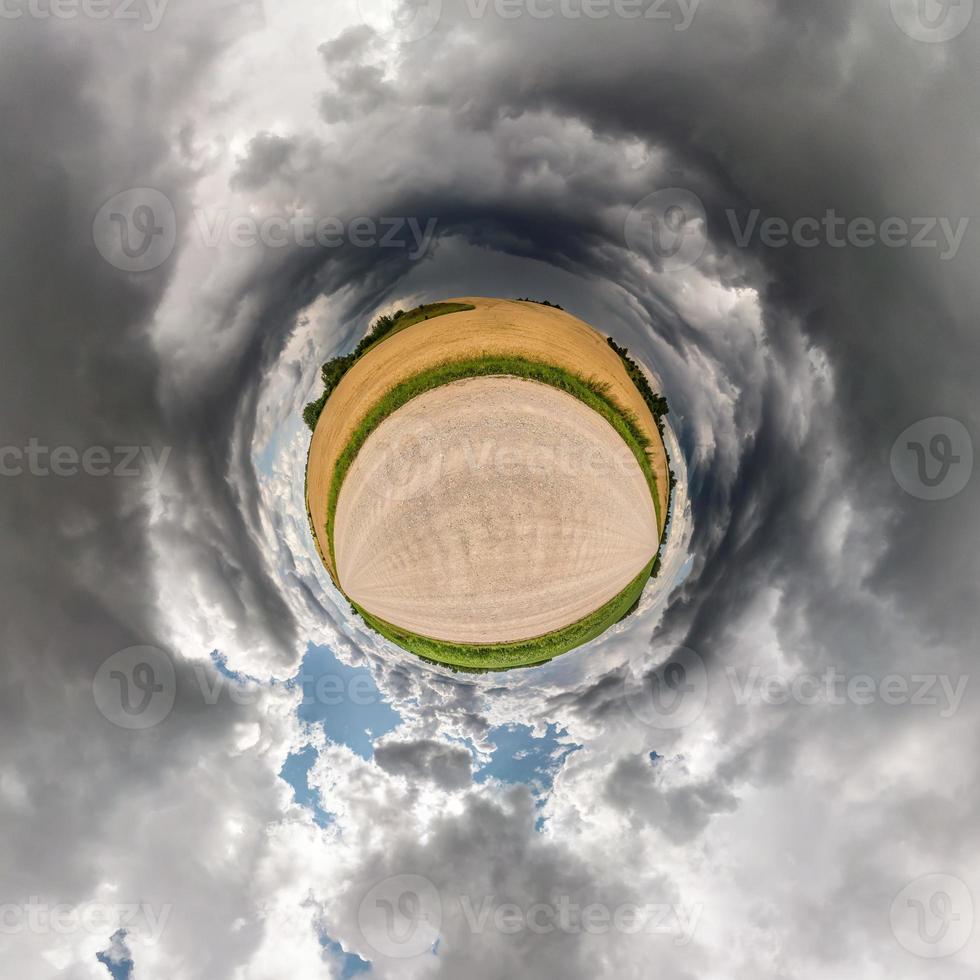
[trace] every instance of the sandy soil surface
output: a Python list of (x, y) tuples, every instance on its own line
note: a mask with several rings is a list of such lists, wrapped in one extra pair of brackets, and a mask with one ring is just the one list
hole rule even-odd
[(583, 619), (621, 592), (655, 556), (660, 538), (647, 482), (634, 456), (611, 425), (573, 396), (544, 384), (505, 376), (464, 380), (426, 392), (395, 412), (369, 437), (345, 479), (338, 504), (335, 543), (338, 576), (344, 592), (370, 612), (398, 626), (429, 637), (459, 643), (501, 643), (537, 637)]
[(604, 336), (582, 321), (565, 312), (536, 304), (497, 299), (462, 297), (446, 301), (474, 304), (475, 309), (420, 322), (386, 339), (354, 365), (334, 391), (320, 419), (312, 440), (307, 473), (307, 501), (321, 554), (330, 568), (325, 526), (329, 488), (335, 463), (360, 419), (395, 384), (437, 364), (487, 353), (525, 355), (610, 384), (613, 399), (634, 412), (651, 440), (650, 458), (657, 481), (663, 522), (666, 518), (668, 471), (666, 455), (656, 423), (614, 351), (609, 348)]

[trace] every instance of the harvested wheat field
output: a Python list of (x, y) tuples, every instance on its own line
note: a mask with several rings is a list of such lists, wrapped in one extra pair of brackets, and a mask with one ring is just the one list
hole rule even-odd
[(647, 453), (656, 482), (659, 528), (662, 535), (667, 513), (669, 478), (666, 455), (656, 423), (620, 359), (596, 330), (568, 313), (535, 303), (483, 298), (462, 298), (451, 302), (472, 304), (474, 309), (419, 322), (383, 340), (350, 368), (331, 396), (317, 424), (311, 444), (307, 473), (307, 503), (319, 550), (336, 582), (336, 575), (326, 531), (329, 494), (336, 463), (363, 418), (395, 385), (441, 363), (488, 354), (513, 355), (545, 362), (609, 385), (609, 397), (633, 414), (650, 443)]
[(632, 452), (608, 421), (568, 393), (538, 382), (509, 377), (480, 377), (455, 382), (418, 395), (384, 421), (367, 440), (343, 482), (336, 513), (334, 544), (338, 577), (343, 590), (358, 605), (405, 630), (452, 643), (493, 645), (538, 637), (582, 620), (622, 592), (652, 560), (659, 547), (659, 532), (649, 484)]

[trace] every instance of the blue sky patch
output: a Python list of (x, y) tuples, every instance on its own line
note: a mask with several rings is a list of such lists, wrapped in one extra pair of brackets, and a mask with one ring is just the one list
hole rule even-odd
[(524, 783), (532, 786), (537, 793), (547, 793), (550, 789), (555, 775), (567, 756), (582, 746), (563, 744), (558, 740), (567, 734), (563, 728), (560, 732), (556, 724), (549, 724), (545, 735), (540, 738), (535, 738), (529, 725), (508, 725), (492, 729), (488, 736), (496, 747), (489, 762), (476, 773), (475, 782), (481, 783), (492, 777), (507, 783)]
[(297, 675), (288, 683), (301, 687), (303, 700), (297, 712), (301, 720), (312, 725), (320, 725), (327, 738), (336, 743), (345, 745), (366, 760), (373, 756), (373, 744), (376, 739), (393, 730), (402, 720), (400, 715), (385, 701), (367, 667), (355, 668), (342, 664), (328, 647), (310, 644)]
[(133, 980), (134, 963), (129, 950), (125, 943), (126, 930), (119, 930), (111, 937), (110, 946), (104, 951), (96, 954), (97, 960), (106, 966), (112, 980)]
[(339, 943), (335, 941), (325, 934), (321, 934), (320, 939), (321, 945), (340, 958), (342, 967), (341, 980), (345, 980), (370, 971), (371, 964), (355, 954), (346, 952)]
[(318, 756), (316, 748), (309, 744), (301, 752), (289, 754), (279, 776), (293, 787), (295, 803), (310, 809), (313, 813), (315, 822), (322, 828), (327, 826), (336, 818), (322, 807), (319, 792), (309, 785), (309, 774)]
[[(341, 663), (329, 648), (310, 644), (296, 676), (288, 682), (289, 688), (301, 688), (302, 701), (297, 710), (300, 720), (309, 725), (319, 725), (327, 738), (335, 743), (344, 745), (367, 761), (373, 756), (373, 744), (376, 739), (394, 729), (401, 721), (401, 717), (383, 698), (368, 669), (350, 667)], [(318, 791), (309, 785), (309, 775), (318, 755), (316, 746), (308, 745), (303, 749), (288, 756), (279, 776), (293, 788), (295, 801), (311, 810), (318, 826), (327, 827), (335, 817), (325, 807)]]

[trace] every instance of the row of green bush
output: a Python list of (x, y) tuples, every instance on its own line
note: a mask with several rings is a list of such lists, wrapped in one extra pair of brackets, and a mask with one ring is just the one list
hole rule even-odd
[[(610, 346), (620, 357), (631, 379), (634, 383), (654, 417), (662, 438), (665, 438), (665, 419), (669, 412), (667, 400), (663, 395), (656, 394), (652, 389), (645, 374), (639, 366), (629, 355), (628, 349), (617, 345), (610, 336), (607, 340)], [(668, 468), (668, 519), (672, 511), (673, 505), (673, 492), (677, 482), (677, 478), (673, 469)], [(654, 572), (655, 576), (659, 571), (659, 563)]]
[(519, 298), (515, 301), (522, 302), (529, 302), (559, 310), (565, 309), (561, 305), (552, 303), (546, 300), (537, 300), (526, 297)]
[(618, 346), (610, 336), (607, 340), (609, 345), (620, 357), (630, 378), (639, 391), (655, 420), (663, 437), (664, 434), (664, 418), (669, 414), (669, 410), (666, 398), (653, 391), (645, 374), (636, 362), (629, 355), (628, 348)]
[(359, 343), (353, 352), (332, 359), (323, 364), (321, 370), (321, 377), (324, 387), (324, 391), (320, 398), (306, 405), (303, 414), (303, 419), (310, 429), (314, 430), (328, 398), (350, 368), (369, 347), (393, 330), (399, 318), (404, 316), (404, 311), (400, 310), (392, 315), (382, 315), (375, 322), (368, 333)]

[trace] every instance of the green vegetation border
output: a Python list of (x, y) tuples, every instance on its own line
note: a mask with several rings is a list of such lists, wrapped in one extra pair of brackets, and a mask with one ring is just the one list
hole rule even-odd
[(651, 577), (655, 562), (651, 563), (620, 593), (589, 616), (557, 631), (532, 639), (510, 643), (486, 645), (468, 644), (455, 644), (411, 633), (374, 616), (356, 604), (351, 604), (368, 626), (395, 644), (424, 659), (438, 664), (475, 672), (497, 671), (543, 664), (598, 637), (627, 616), (638, 604), (646, 584)]
[[(329, 492), (326, 531), (331, 560), (335, 567), (334, 524), (341, 488), (351, 466), (371, 434), (393, 413), (421, 394), (457, 381), (476, 377), (511, 376), (546, 384), (573, 395), (609, 422), (631, 450), (645, 476), (660, 527), (660, 510), (655, 478), (646, 450), (650, 443), (633, 413), (617, 404), (609, 395), (609, 386), (547, 363), (513, 355), (485, 355), (480, 357), (448, 362), (426, 370), (394, 386), (361, 420), (337, 461)], [(469, 670), (498, 670), (544, 663), (599, 636), (630, 613), (637, 604), (657, 562), (656, 556), (638, 577), (608, 603), (580, 621), (546, 635), (514, 643), (486, 645), (456, 644), (408, 632), (375, 616), (352, 602), (352, 606), (377, 633), (412, 653), (441, 664)]]
[(369, 344), (360, 351), (359, 358), (383, 341), (420, 322), (459, 312), (469, 312), (477, 309), (473, 304), (463, 303), (438, 302), (431, 304), (426, 304), (409, 311), (396, 313), (393, 324), (387, 332), (377, 336), (378, 324), (376, 323), (370, 335), (365, 339), (371, 340)]
[(633, 413), (617, 404), (609, 395), (609, 386), (593, 379), (587, 379), (559, 367), (517, 355), (485, 355), (480, 357), (447, 362), (428, 369), (399, 383), (389, 390), (359, 422), (336, 462), (328, 499), (326, 530), (331, 560), (335, 568), (334, 527), (336, 510), (343, 482), (359, 452), (370, 436), (384, 420), (413, 399), (431, 390), (459, 381), (477, 377), (510, 376), (544, 383), (573, 395), (608, 421), (631, 449), (646, 479), (653, 501), (659, 529), (662, 525), (656, 481), (646, 450), (650, 443)]
[[(381, 315), (350, 354), (336, 357), (322, 366), (321, 375), (325, 388), (320, 398), (304, 407), (303, 419), (314, 433), (319, 419), (332, 392), (349, 369), (365, 354), (383, 341), (417, 323), (454, 313), (471, 311), (477, 308), (470, 303), (437, 302), (422, 305), (406, 312), (401, 310), (392, 315)], [(326, 563), (320, 547), (309, 505), (308, 485), (309, 457), (312, 447), (312, 437), (308, 450), (304, 481), (304, 501), (311, 533), (317, 550), (335, 585), (339, 588), (339, 583)]]
[(338, 355), (321, 366), (321, 380), (325, 388), (320, 397), (303, 408), (303, 420), (314, 433), (324, 408), (332, 393), (349, 370), (369, 351), (385, 340), (417, 323), (454, 313), (471, 311), (477, 308), (473, 305), (465, 303), (440, 302), (420, 306), (407, 312), (400, 310), (393, 314), (380, 316), (352, 352), (346, 355)]

